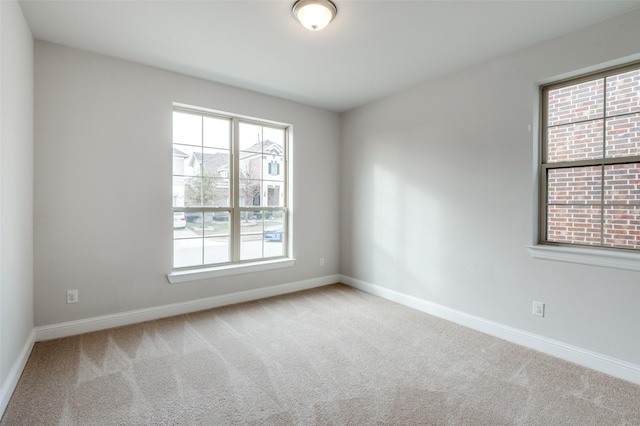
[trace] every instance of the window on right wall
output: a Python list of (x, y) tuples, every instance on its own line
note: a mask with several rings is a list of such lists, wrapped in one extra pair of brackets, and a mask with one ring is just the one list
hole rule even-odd
[(640, 62), (541, 86), (541, 125), (540, 180), (540, 244), (585, 246), (640, 251)]

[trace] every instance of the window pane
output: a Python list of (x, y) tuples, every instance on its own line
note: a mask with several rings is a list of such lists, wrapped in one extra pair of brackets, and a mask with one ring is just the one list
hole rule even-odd
[(266, 212), (264, 224), (264, 253), (265, 257), (270, 257), (283, 256), (284, 252), (285, 230), (282, 212)]
[(174, 175), (173, 180), (173, 207), (184, 207), (185, 205), (184, 193), (185, 183), (185, 178), (181, 176), (175, 177)]
[(593, 245), (600, 245), (601, 241), (601, 213), (599, 207), (585, 206), (548, 206), (547, 211), (547, 239), (551, 242), (580, 244)]
[(205, 152), (200, 153), (194, 152), (193, 154), (195, 161), (192, 168), (195, 176), (185, 178), (184, 189), (184, 200), (186, 206), (206, 206), (225, 207), (229, 206), (230, 199), (229, 184), (229, 179), (225, 177), (229, 172), (229, 151), (223, 150), (206, 149)]
[(206, 237), (213, 236), (226, 236), (230, 234), (229, 217), (229, 212), (219, 212), (205, 211), (203, 214), (203, 220), (194, 225), (194, 231), (195, 231)]
[(605, 166), (605, 184), (604, 188), (605, 204), (635, 204), (640, 205), (640, 164), (636, 163), (625, 164)]
[(548, 108), (547, 123), (549, 127), (564, 124), (573, 123), (581, 121), (591, 120), (603, 117), (603, 97), (604, 79), (597, 79), (548, 91)]
[(262, 141), (264, 140), (263, 131), (263, 127), (259, 125), (252, 124), (246, 123), (239, 123), (239, 147), (240, 151), (246, 151), (262, 153)]
[(241, 247), (240, 254), (241, 260), (246, 260), (262, 258), (263, 256), (263, 240), (261, 235), (241, 235)]
[(246, 235), (252, 234), (253, 235), (262, 235), (263, 228), (264, 212), (262, 211), (246, 210), (240, 212), (241, 224), (241, 234)]
[(611, 206), (604, 209), (605, 219), (603, 236), (604, 240), (603, 242), (605, 246), (632, 249), (640, 249), (640, 206)]
[(284, 226), (284, 211), (244, 211), (242, 214), (243, 220), (241, 224), (241, 258), (244, 260), (266, 257), (276, 257), (285, 255), (285, 243), (286, 232)]
[(189, 179), (185, 188), (185, 196), (189, 206), (222, 207), (229, 207), (229, 185), (228, 180), (221, 179), (203, 178), (194, 177)]
[(185, 215), (187, 225), (183, 228), (174, 228), (174, 267), (193, 266), (216, 263), (225, 263), (230, 261), (230, 226), (229, 221), (230, 215), (229, 211), (201, 212), (174, 213), (174, 224), (178, 223), (176, 215)]
[(548, 204), (600, 204), (601, 200), (602, 176), (602, 166), (594, 166), (592, 167), (583, 167), (554, 169), (548, 170), (547, 179), (547, 184)]
[(184, 200), (185, 206), (190, 207), (198, 207), (203, 206), (203, 200), (207, 199), (205, 192), (203, 178), (195, 176), (196, 177), (190, 177), (185, 179), (185, 189)]
[(640, 155), (640, 114), (634, 114), (625, 116), (607, 119), (606, 124), (606, 137), (607, 141), (606, 152), (606, 156), (609, 158)]
[(230, 254), (229, 237), (210, 237), (204, 239), (204, 264), (221, 263), (225, 263), (230, 261)]
[(182, 237), (192, 236), (186, 229), (187, 222), (186, 217), (184, 212), (173, 212), (173, 220), (174, 238), (184, 238)]
[(196, 237), (219, 236), (228, 236), (230, 233), (230, 228), (229, 221), (230, 215), (228, 211), (215, 211), (195, 212), (192, 211), (184, 213), (186, 220), (186, 227), (187, 233), (182, 232), (179, 234), (174, 231), (174, 237), (187, 237), (191, 238)]
[(284, 174), (285, 170), (284, 165), (284, 157), (282, 156), (268, 155), (270, 156), (265, 156), (262, 169), (263, 173), (262, 179), (268, 180), (283, 181), (284, 179)]
[(263, 159), (261, 154), (257, 154), (244, 152), (241, 152), (239, 165), (240, 169), (240, 179), (260, 179), (262, 175), (262, 167)]
[(262, 206), (261, 202), (262, 200), (262, 181), (260, 180), (241, 179), (240, 182), (239, 194), (240, 202), (240, 206)]
[(173, 145), (173, 207), (180, 207), (185, 206), (184, 194), (185, 192), (185, 175), (191, 175), (191, 170), (188, 164), (191, 153), (193, 151), (194, 147), (182, 145)]
[(185, 237), (193, 238), (203, 235), (203, 228), (202, 224), (203, 222), (204, 212), (195, 212), (192, 211), (184, 213), (186, 220), (186, 231), (179, 234), (174, 231), (174, 238)]
[(189, 266), (197, 266), (203, 264), (203, 239), (199, 238), (192, 239), (174, 239), (174, 267), (179, 268)]
[[(188, 238), (212, 236), (228, 236), (230, 232), (229, 219), (229, 212), (225, 211), (213, 211), (199, 212), (190, 211), (188, 212), (174, 212), (174, 238)], [(184, 222), (179, 222), (182, 220), (179, 216), (184, 217)]]
[(636, 112), (640, 112), (640, 70), (634, 70), (625, 73), (607, 77), (607, 116), (611, 116)]
[(174, 111), (173, 116), (173, 144), (179, 144), (194, 145), (198, 146), (202, 145), (202, 116)]
[(548, 163), (589, 159), (603, 157), (603, 143), (602, 120), (597, 120), (583, 123), (563, 125), (561, 126), (549, 128), (548, 132), (547, 159)]
[(239, 128), (239, 148), (241, 151), (258, 152), (264, 152), (269, 154), (284, 155), (285, 129), (258, 125), (250, 123), (240, 123)]
[(220, 149), (204, 148), (201, 154), (196, 152), (196, 156), (198, 163), (194, 168), (195, 174), (199, 174), (206, 177), (220, 177), (227, 178), (229, 177), (230, 163), (230, 151), (225, 149)]
[(264, 229), (264, 212), (257, 210), (246, 210), (239, 213), (243, 221), (240, 224), (240, 259), (245, 260), (263, 258), (263, 245), (262, 236)]
[(177, 175), (192, 176), (200, 171), (199, 165), (201, 156), (202, 148), (200, 147), (186, 145), (174, 144), (173, 147), (173, 175)]
[(285, 129), (277, 128), (263, 127), (264, 143), (263, 152), (267, 154), (280, 155), (284, 155)]
[(214, 212), (206, 212), (205, 215), (207, 222), (210, 222), (210, 226), (213, 228), (209, 235), (221, 236), (226, 235), (230, 235), (231, 230), (230, 221), (231, 215), (229, 211), (216, 211)]
[(188, 160), (190, 156), (189, 152), (190, 153), (193, 149), (193, 147), (178, 145), (173, 145), (173, 175), (184, 175)]
[(219, 207), (230, 207), (230, 195), (229, 180), (225, 179), (211, 179), (210, 181), (211, 185), (212, 197), (210, 206)]
[(264, 183), (264, 191), (267, 197), (262, 201), (266, 204), (262, 204), (270, 207), (284, 207), (284, 201), (285, 203), (284, 194), (284, 186), (282, 183), (268, 182), (268, 181)]
[(208, 117), (204, 116), (203, 119), (203, 146), (214, 148), (221, 148), (229, 150), (231, 147), (231, 141), (230, 137), (231, 131), (231, 120), (227, 119)]

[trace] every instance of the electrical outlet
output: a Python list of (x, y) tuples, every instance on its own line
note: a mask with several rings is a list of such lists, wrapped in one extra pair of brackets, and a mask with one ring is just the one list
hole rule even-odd
[(325, 265), (325, 260), (324, 258), (320, 258), (319, 263), (321, 267), (324, 267)]
[(543, 302), (535, 301), (533, 301), (533, 310), (532, 315), (537, 316), (544, 317), (545, 305)]
[(67, 304), (73, 303), (77, 303), (78, 301), (78, 290), (76, 289), (72, 289), (74, 290), (67, 290)]

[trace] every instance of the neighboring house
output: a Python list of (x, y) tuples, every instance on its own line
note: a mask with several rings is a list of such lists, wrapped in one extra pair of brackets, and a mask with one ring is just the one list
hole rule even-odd
[[(256, 143), (245, 150), (240, 151), (240, 205), (245, 206), (265, 206), (272, 207), (284, 205), (284, 151), (283, 147), (271, 141), (267, 140), (260, 143)], [(181, 174), (185, 176), (179, 183), (174, 176), (174, 200), (180, 200), (184, 203), (185, 189), (189, 184), (189, 179), (199, 178), (210, 179), (210, 181), (201, 183), (212, 198), (219, 201), (228, 200), (229, 194), (229, 178), (230, 174), (229, 155), (222, 153), (211, 153), (193, 152), (190, 156), (174, 148), (174, 175)], [(181, 162), (181, 166), (175, 165)], [(185, 204), (175, 204), (177, 206)]]
[[(284, 206), (284, 175), (285, 171), (284, 162), (284, 150), (282, 146), (268, 140), (261, 143), (257, 143), (240, 152), (240, 179), (245, 181), (243, 190), (245, 199), (245, 205), (276, 207), (277, 206)], [(259, 188), (259, 183), (262, 179), (262, 189)], [(252, 202), (247, 200), (252, 198)]]
[(221, 153), (210, 154), (198, 152), (193, 152), (189, 158), (188, 165), (191, 168), (193, 176), (200, 176), (213, 177), (227, 179), (229, 178), (229, 155)]
[(173, 181), (173, 206), (184, 206), (184, 177), (182, 177), (184, 174), (184, 164), (186, 159), (189, 158), (189, 155), (173, 147), (173, 172), (174, 176)]

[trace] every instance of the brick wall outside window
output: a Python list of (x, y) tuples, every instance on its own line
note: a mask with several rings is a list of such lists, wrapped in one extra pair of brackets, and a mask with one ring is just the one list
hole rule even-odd
[(543, 115), (543, 156), (541, 165), (544, 187), (544, 227), (541, 242), (586, 245), (640, 250), (640, 65), (611, 71), (589, 78), (584, 78), (545, 87), (542, 91), (545, 101)]

